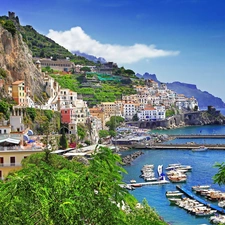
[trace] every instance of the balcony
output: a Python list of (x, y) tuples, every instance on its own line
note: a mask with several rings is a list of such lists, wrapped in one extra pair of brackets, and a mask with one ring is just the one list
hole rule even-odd
[(22, 166), (21, 163), (0, 163), (0, 167), (21, 167)]

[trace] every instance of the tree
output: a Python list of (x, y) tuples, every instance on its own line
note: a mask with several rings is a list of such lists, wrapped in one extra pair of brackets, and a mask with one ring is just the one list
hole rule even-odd
[(42, 49), (39, 56), (41, 58), (45, 58), (45, 54), (44, 49)]
[(10, 113), (9, 114), (10, 105), (6, 102), (2, 100), (0, 102), (0, 112), (3, 113), (5, 119), (9, 119)]
[(117, 127), (122, 123), (124, 122), (124, 118), (120, 116), (112, 116), (110, 119), (110, 121), (106, 122), (106, 126), (109, 127), (109, 130), (114, 130), (115, 132), (116, 127)]
[(34, 122), (35, 119), (37, 114), (36, 109), (32, 108), (26, 108), (26, 112), (29, 117), (30, 117), (33, 122)]
[[(120, 187), (122, 180), (122, 174), (126, 172), (121, 166), (122, 161), (119, 155), (113, 153), (109, 148), (103, 147), (97, 147), (88, 165), (84, 165), (76, 160), (68, 160), (61, 156), (49, 153), (47, 157), (45, 152), (33, 154), (22, 161), (22, 170), (11, 173), (4, 182), (0, 182), (0, 213), (2, 225), (28, 225), (32, 224), (41, 225), (51, 225), (55, 224), (72, 225), (88, 225), (92, 224), (99, 225), (110, 225), (114, 224), (125, 225), (165, 224), (160, 221), (155, 212), (149, 208), (147, 204), (139, 211), (134, 207), (137, 200), (124, 189)], [(128, 210), (126, 213), (119, 206), (124, 202)]]
[(91, 72), (91, 69), (88, 67), (83, 67), (79, 70), (81, 71), (86, 72)]
[(5, 78), (7, 77), (7, 71), (2, 68), (0, 68), (0, 77)]
[(135, 121), (139, 121), (139, 117), (137, 116), (137, 112), (133, 117), (132, 120)]
[(63, 126), (62, 135), (60, 138), (60, 145), (62, 148), (63, 149), (69, 148), (68, 147), (68, 142), (65, 134), (65, 130)]
[(109, 131), (107, 130), (99, 130), (99, 138), (107, 138), (105, 137), (109, 136)]
[(77, 127), (77, 133), (79, 140), (83, 140), (84, 139), (86, 135), (86, 131), (83, 125), (84, 124), (78, 124)]
[(199, 108), (196, 104), (194, 107), (194, 111), (198, 111)]

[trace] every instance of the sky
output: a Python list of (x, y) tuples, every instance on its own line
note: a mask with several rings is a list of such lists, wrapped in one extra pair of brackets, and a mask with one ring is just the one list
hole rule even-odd
[(171, 82), (178, 81), (191, 84), (196, 84), (197, 88), (203, 91), (207, 91), (213, 95), (220, 98), (225, 102), (225, 0), (108, 0), (106, 1), (100, 0), (10, 0), (10, 1), (2, 0), (0, 8), (0, 15), (8, 15), (8, 11), (15, 12), (20, 20), (21, 25), (30, 25), (40, 33), (47, 36), (66, 48), (70, 51), (79, 51), (117, 63), (119, 67), (123, 66), (127, 69), (131, 69), (136, 73), (144, 74), (146, 72), (156, 75), (159, 81), (164, 82)]

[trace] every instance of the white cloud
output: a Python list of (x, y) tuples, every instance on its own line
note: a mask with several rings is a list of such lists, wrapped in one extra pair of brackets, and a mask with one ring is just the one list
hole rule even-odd
[(169, 51), (158, 49), (153, 45), (135, 44), (131, 46), (126, 46), (107, 44), (103, 44), (93, 39), (84, 32), (81, 27), (74, 27), (67, 31), (59, 31), (49, 30), (47, 36), (56, 42), (70, 51), (78, 51), (98, 57), (103, 57), (108, 61), (112, 61), (120, 64), (127, 63), (125, 64), (133, 63), (137, 62), (143, 59), (147, 59), (152, 58), (170, 56), (175, 56), (179, 54), (179, 51)]

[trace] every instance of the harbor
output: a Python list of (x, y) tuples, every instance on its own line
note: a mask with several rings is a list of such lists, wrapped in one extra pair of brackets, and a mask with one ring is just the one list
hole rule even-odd
[[(204, 184), (210, 185), (211, 188), (225, 192), (225, 187), (217, 185), (213, 181), (213, 176), (217, 173), (217, 169), (214, 166), (215, 163), (220, 163), (224, 162), (225, 152), (218, 148), (211, 151), (195, 152), (191, 151), (192, 145), (191, 148), (181, 148), (178, 152), (178, 148), (161, 148), (164, 143), (156, 145), (161, 147), (159, 149), (144, 148), (127, 150), (121, 152), (122, 156), (128, 155), (140, 150), (144, 153), (137, 158), (129, 165), (125, 165), (124, 167), (128, 173), (124, 175), (123, 182), (130, 184), (130, 180), (135, 179), (137, 184), (142, 183), (146, 183), (140, 176), (140, 172), (143, 166), (147, 164), (155, 164), (154, 172), (157, 172), (157, 165), (164, 165), (164, 173), (168, 165), (172, 163), (180, 163), (184, 165), (189, 165), (192, 167), (192, 171), (187, 173), (187, 179), (184, 183), (178, 184), (188, 190), (192, 190), (192, 187)], [(176, 190), (177, 183), (170, 182), (162, 185), (146, 185), (136, 188), (131, 192), (141, 203), (144, 198), (148, 201), (149, 205), (155, 209), (169, 224), (176, 225), (198, 225), (202, 224), (209, 225), (211, 224), (209, 216), (196, 216), (187, 212), (179, 207), (171, 205), (169, 200), (166, 196), (166, 192)], [(190, 127), (181, 129), (166, 131), (167, 135), (169, 131), (172, 134), (194, 134), (198, 135), (200, 132), (208, 134), (217, 132), (218, 133), (225, 133), (225, 126), (197, 126), (195, 127)], [(200, 145), (204, 142), (207, 146), (211, 144), (216, 145), (216, 143), (224, 144), (224, 139), (209, 139), (203, 140), (199, 139), (199, 144), (195, 138), (195, 142)], [(177, 139), (177, 143), (180, 141), (191, 142), (191, 139), (187, 140)], [(217, 205), (217, 203), (208, 201), (213, 205)], [(174, 146), (182, 146), (180, 144), (174, 144)], [(223, 216), (219, 216), (214, 219), (215, 220)], [(164, 144), (166, 146), (171, 145), (169, 144)]]

